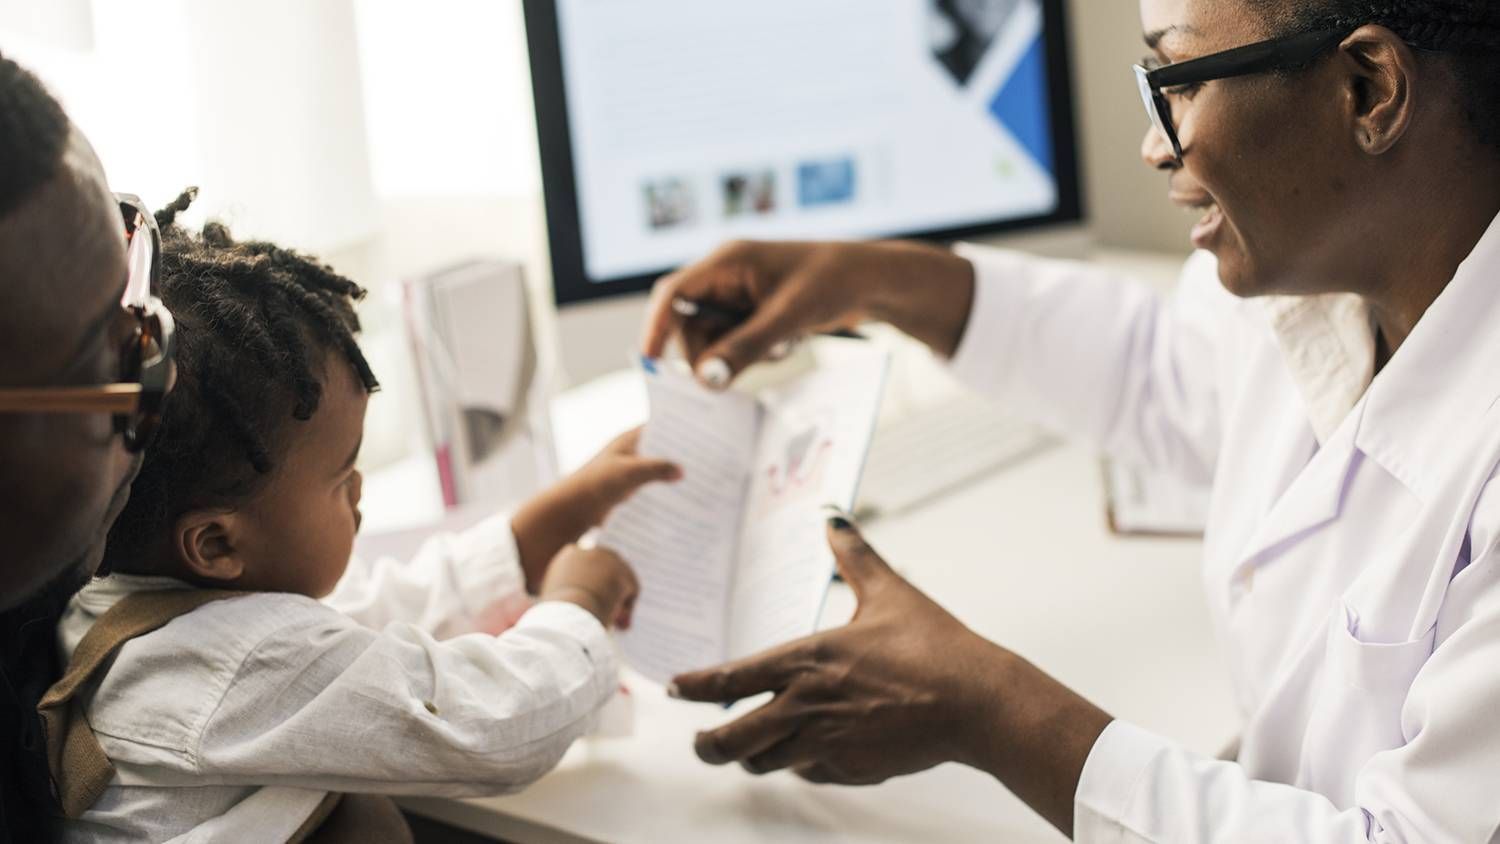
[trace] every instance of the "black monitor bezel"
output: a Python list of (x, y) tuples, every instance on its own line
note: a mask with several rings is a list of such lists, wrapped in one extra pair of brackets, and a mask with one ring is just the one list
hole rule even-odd
[[(659, 276), (674, 269), (670, 266), (651, 273), (596, 282), (589, 279), (584, 264), (570, 126), (563, 69), (556, 0), (523, 0), (536, 120), (554, 296), (559, 306), (648, 290)], [(987, 222), (957, 228), (893, 233), (889, 236), (936, 242), (945, 242), (1049, 225), (1073, 223), (1083, 220), (1083, 200), (1080, 178), (1069, 37), (1064, 0), (1041, 0), (1044, 16), (1044, 33), (1048, 64), (1049, 100), (1053, 122), (1053, 151), (1058, 191), (1058, 207), (1049, 214)]]

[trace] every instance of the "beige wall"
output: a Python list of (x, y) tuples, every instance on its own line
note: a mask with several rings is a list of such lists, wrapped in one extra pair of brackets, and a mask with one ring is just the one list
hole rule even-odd
[(1192, 221), (1166, 201), (1166, 182), (1162, 174), (1151, 171), (1140, 162), (1139, 149), (1147, 121), (1129, 69), (1146, 53), (1140, 35), (1139, 7), (1136, 0), (1067, 0), (1071, 31), (1075, 89), (1078, 93), (1077, 112), (1081, 138), (1085, 200), (1093, 234), (1100, 246), (1185, 252), (1190, 248), (1186, 237)]

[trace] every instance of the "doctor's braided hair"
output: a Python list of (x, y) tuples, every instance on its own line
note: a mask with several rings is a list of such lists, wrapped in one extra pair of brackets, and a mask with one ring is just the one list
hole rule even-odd
[(366, 291), (313, 258), (261, 241), (235, 241), (222, 223), (209, 222), (196, 234), (175, 221), (197, 195), (191, 188), (155, 215), (162, 232), (160, 297), (176, 319), (177, 383), (164, 404), (160, 430), (146, 453), (128, 503), (111, 532), (104, 557), (106, 567), (136, 571), (159, 553), (177, 517), (193, 509), (236, 505), (255, 492), (274, 469), (292, 420), (307, 421), (317, 411), (323, 391), (322, 365), (327, 352), (338, 352), (366, 391), (375, 392), (379, 386), (354, 338), (360, 325), (353, 306)]
[(1400, 3), (1389, 0), (1250, 0), (1251, 4), (1270, 17), (1274, 30), (1281, 34), (1345, 28), (1351, 30), (1370, 23), (1386, 27), (1417, 50), (1441, 54), (1450, 61), (1464, 109), (1481, 142), (1500, 153), (1500, 0), (1406, 0)]

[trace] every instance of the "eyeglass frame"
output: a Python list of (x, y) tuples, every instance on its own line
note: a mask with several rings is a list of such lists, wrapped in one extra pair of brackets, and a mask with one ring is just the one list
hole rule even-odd
[(175, 320), (154, 292), (160, 288), (161, 236), (157, 221), (137, 195), (118, 193), (114, 195), (127, 226), (128, 246), (143, 232), (150, 238), (150, 260), (143, 276), (127, 265), (127, 283), (120, 305), (138, 324), (123, 352), (122, 380), (106, 384), (72, 387), (0, 388), (0, 413), (113, 413), (115, 432), (122, 436), (127, 450), (137, 453), (146, 447), (159, 425), (162, 405), (174, 382)]
[(1353, 27), (1288, 35), (1152, 69), (1138, 63), (1133, 68), (1141, 95), (1152, 124), (1171, 144), (1177, 162), (1182, 162), (1184, 150), (1177, 134), (1172, 108), (1162, 89), (1289, 69), (1305, 63), (1335, 46), (1353, 32)]

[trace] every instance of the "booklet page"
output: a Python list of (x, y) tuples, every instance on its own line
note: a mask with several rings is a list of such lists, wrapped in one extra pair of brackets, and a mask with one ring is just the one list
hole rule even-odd
[(734, 587), (730, 601), (730, 659), (746, 656), (813, 632), (836, 565), (827, 541), (823, 504), (852, 509), (883, 393), (888, 354), (864, 343), (826, 341), (820, 345), (819, 368), (787, 385), (762, 395), (763, 418), (735, 566)]
[(640, 441), (639, 453), (671, 459), (684, 470), (680, 483), (648, 485), (612, 513), (599, 536), (598, 545), (612, 550), (632, 564), (642, 587), (631, 628), (619, 636), (627, 661), (645, 676), (663, 683), (682, 671), (715, 665), (726, 659), (726, 622), (733, 561), (760, 412), (753, 398), (733, 391), (717, 395), (701, 388), (690, 377), (646, 361), (643, 366), (651, 412)]

